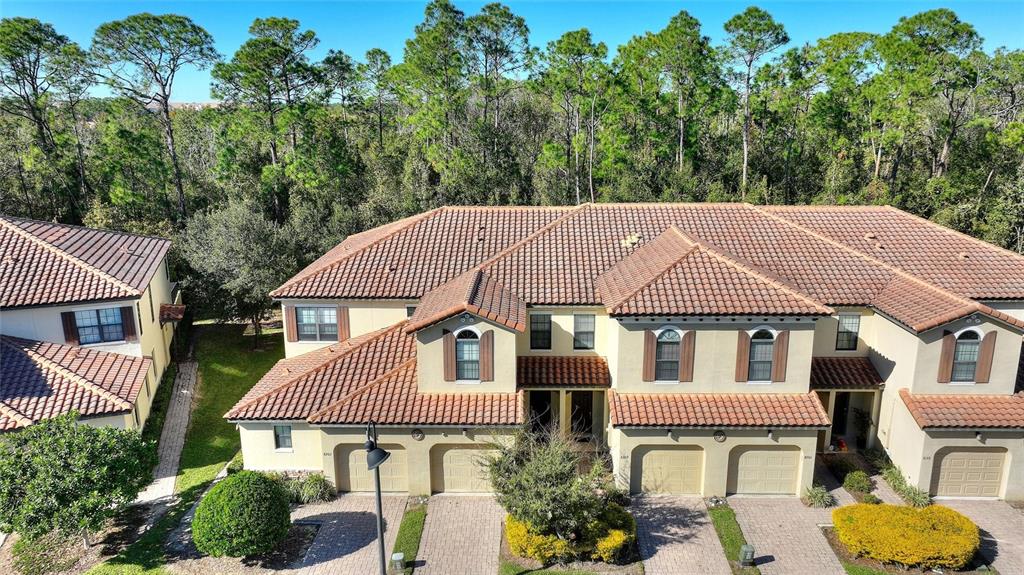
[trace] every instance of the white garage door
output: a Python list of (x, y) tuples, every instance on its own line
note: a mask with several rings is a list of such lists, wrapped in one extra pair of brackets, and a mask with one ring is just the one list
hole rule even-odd
[(679, 448), (641, 448), (636, 451), (634, 465), (639, 465), (639, 474), (634, 471), (631, 492), (679, 494), (701, 494), (703, 451), (698, 447), (681, 447)]
[[(374, 491), (374, 480), (373, 473), (367, 469), (365, 448), (361, 445), (339, 446), (336, 457), (338, 465), (339, 490), (360, 492), (367, 491)], [(396, 445), (382, 445), (381, 447), (391, 452), (391, 457), (380, 466), (381, 489), (385, 492), (408, 492), (408, 468), (405, 449)]]
[(432, 491), (437, 492), (460, 493), (488, 493), (492, 491), (488, 473), (485, 463), (485, 459), (493, 451), (477, 447), (467, 446), (435, 446), (431, 452)]
[(999, 497), (1006, 455), (1005, 449), (957, 449), (938, 454), (934, 465), (938, 467), (937, 477), (934, 476), (932, 494), (937, 496), (956, 497)]
[(730, 462), (728, 488), (729, 493), (748, 494), (795, 494), (797, 489), (801, 452), (797, 447), (782, 447), (772, 448), (756, 447), (744, 448), (735, 448), (730, 455)]

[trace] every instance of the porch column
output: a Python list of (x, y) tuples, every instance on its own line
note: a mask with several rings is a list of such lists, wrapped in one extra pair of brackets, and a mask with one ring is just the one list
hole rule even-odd
[(832, 433), (832, 423), (834, 415), (835, 400), (836, 392), (830, 389), (829, 393), (827, 413), (830, 423), (829, 427), (825, 430), (825, 440), (823, 448), (823, 452), (827, 452), (831, 443)]
[(559, 426), (560, 432), (567, 437), (571, 430), (571, 413), (569, 407), (569, 393), (563, 389), (559, 391)]
[(871, 420), (868, 431), (867, 446), (869, 448), (874, 448), (877, 443), (877, 436), (880, 414), (882, 392), (876, 389), (873, 393), (873, 400), (871, 412)]

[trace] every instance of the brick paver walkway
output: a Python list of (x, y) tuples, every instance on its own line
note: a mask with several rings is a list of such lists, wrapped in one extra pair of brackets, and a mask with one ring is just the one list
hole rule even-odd
[(185, 361), (178, 364), (171, 398), (158, 446), (159, 461), (154, 474), (154, 480), (138, 497), (137, 503), (152, 503), (170, 498), (173, 494), (180, 456), (188, 426), (197, 377), (197, 363), (193, 361)]
[(450, 495), (435, 495), (428, 501), (428, 510), (415, 571), (416, 575), (491, 575), (497, 572), (504, 512), (492, 496)]
[(731, 575), (731, 570), (704, 503), (700, 497), (649, 496), (636, 498), (630, 508), (636, 518), (640, 551), (644, 566), (644, 575)]
[(999, 573), (1006, 574), (1014, 573), (1019, 574), (1024, 573), (1024, 514), (1002, 501), (986, 500), (948, 500), (940, 499), (935, 503), (956, 509), (974, 521), (980, 527), (982, 539), (981, 553)]
[[(821, 531), (819, 525), (830, 525), (832, 508), (820, 509), (807, 507), (796, 497), (750, 497), (734, 496), (729, 498), (729, 504), (734, 510), (747, 542), (755, 547), (755, 562), (763, 575), (843, 575), (845, 571)], [(816, 464), (816, 479), (825, 485), (837, 499), (839, 506), (855, 503), (853, 499), (821, 464)]]
[[(331, 502), (320, 504), (302, 506), (292, 514), (292, 521), (318, 522), (321, 526), (297, 573), (303, 575), (368, 575), (378, 572), (378, 553), (375, 512), (375, 497), (371, 494), (343, 494)], [(393, 495), (383, 497), (383, 512), (385, 520), (385, 556), (389, 562), (406, 504), (406, 497)]]

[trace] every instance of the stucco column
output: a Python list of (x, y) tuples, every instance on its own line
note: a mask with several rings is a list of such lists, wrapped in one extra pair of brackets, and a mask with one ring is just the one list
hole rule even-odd
[(869, 426), (867, 444), (867, 448), (874, 448), (877, 443), (877, 438), (878, 426), (880, 415), (882, 393), (878, 390), (874, 391), (871, 413), (871, 421)]
[(571, 422), (570, 417), (569, 402), (570, 394), (565, 390), (559, 390), (559, 428), (561, 433), (567, 437), (570, 432)]
[(823, 451), (827, 452), (831, 443), (832, 433), (832, 423), (834, 416), (835, 399), (836, 393), (835, 391), (829, 391), (829, 395), (827, 413), (830, 423), (829, 427), (825, 430), (825, 440), (823, 448)]

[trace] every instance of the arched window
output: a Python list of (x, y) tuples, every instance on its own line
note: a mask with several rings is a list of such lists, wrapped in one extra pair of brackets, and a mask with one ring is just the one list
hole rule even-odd
[(459, 380), (476, 380), (480, 379), (480, 357), (479, 336), (472, 330), (466, 329), (456, 334), (456, 378)]
[(751, 336), (750, 343), (748, 373), (748, 377), (749, 381), (771, 381), (772, 369), (772, 361), (774, 353), (774, 336), (770, 331), (763, 329), (756, 332)]
[(680, 342), (681, 338), (679, 332), (673, 329), (665, 329), (658, 334), (656, 342), (655, 365), (655, 379), (659, 381), (678, 381), (679, 373), (680, 347)]
[(969, 330), (963, 332), (957, 337), (953, 359), (953, 365), (951, 377), (951, 381), (956, 382), (971, 382), (975, 381), (979, 352), (980, 342), (981, 338), (977, 331)]

